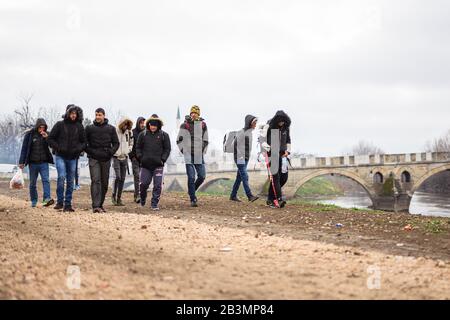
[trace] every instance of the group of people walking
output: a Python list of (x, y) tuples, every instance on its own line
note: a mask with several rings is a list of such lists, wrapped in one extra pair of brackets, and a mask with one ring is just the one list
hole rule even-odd
[[(152, 197), (149, 202), (152, 210), (158, 210), (163, 187), (164, 167), (171, 154), (171, 143), (169, 134), (162, 130), (164, 123), (158, 115), (154, 114), (147, 119), (139, 117), (134, 125), (130, 119), (122, 119), (115, 127), (109, 124), (104, 108), (95, 109), (95, 119), (91, 125), (83, 126), (83, 110), (75, 105), (68, 105), (61, 121), (57, 122), (49, 133), (45, 119), (38, 119), (34, 127), (27, 132), (24, 137), (19, 163), (19, 168), (29, 167), (29, 188), (32, 208), (38, 204), (37, 179), (40, 174), (43, 187), (43, 206), (48, 207), (54, 205), (54, 209), (66, 212), (75, 212), (72, 203), (75, 180), (78, 174), (78, 160), (82, 153), (86, 153), (89, 163), (92, 207), (93, 213), (105, 213), (104, 203), (108, 191), (111, 165), (114, 170), (115, 176), (112, 188), (112, 205), (123, 206), (122, 195), (126, 177), (129, 172), (129, 159), (131, 162), (134, 181), (134, 201), (142, 206), (146, 206), (148, 189), (153, 181)], [(279, 111), (261, 130), (258, 142), (264, 155), (271, 183), (267, 204), (273, 207), (282, 207), (286, 204), (282, 195), (282, 188), (288, 177), (284, 164), (290, 153), (290, 119), (283, 111)], [(198, 199), (196, 193), (206, 178), (205, 156), (209, 143), (207, 126), (198, 106), (193, 106), (179, 130), (176, 143), (184, 157), (188, 182), (188, 193), (192, 207), (198, 207)], [(242, 183), (249, 201), (253, 202), (259, 199), (251, 192), (247, 168), (252, 151), (253, 133), (257, 126), (258, 118), (250, 115), (245, 118), (245, 126), (234, 135), (233, 146), (234, 159), (238, 169), (230, 200), (237, 202), (241, 202), (237, 195)], [(56, 204), (51, 195), (49, 164), (55, 164), (57, 172)]]

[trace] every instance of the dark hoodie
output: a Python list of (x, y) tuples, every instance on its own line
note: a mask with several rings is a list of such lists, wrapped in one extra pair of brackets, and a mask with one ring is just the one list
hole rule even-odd
[[(234, 144), (234, 159), (236, 163), (238, 163), (238, 159), (242, 161), (242, 160), (249, 161), (251, 155), (253, 140), (253, 131), (251, 128), (251, 123), (258, 118), (252, 115), (247, 115), (245, 118), (245, 123), (244, 128), (237, 132), (236, 138)], [(239, 149), (238, 146), (242, 146)]]
[[(163, 122), (157, 115), (151, 115), (153, 116), (146, 121), (145, 131), (138, 136), (136, 147), (136, 153), (137, 157), (140, 162), (142, 167), (151, 170), (163, 166), (170, 156), (171, 148), (170, 138), (168, 134), (162, 130)], [(150, 131), (150, 121), (159, 121), (158, 130), (154, 133)]]
[(50, 151), (48, 143), (46, 139), (39, 134), (38, 130), (40, 126), (45, 126), (45, 130), (47, 133), (47, 125), (44, 119), (38, 118), (36, 122), (35, 126), (25, 134), (22, 146), (20, 157), (19, 164), (24, 164), (25, 166), (31, 163), (54, 163), (53, 157)]
[(86, 127), (86, 142), (87, 140), (86, 152), (89, 158), (104, 162), (111, 160), (113, 156), (119, 148), (119, 142), (116, 130), (116, 128), (108, 123), (108, 119), (105, 119), (103, 123), (99, 123), (94, 120), (92, 124)]
[[(269, 127), (267, 134), (267, 143), (272, 146), (271, 135), (272, 135), (271, 130), (275, 129), (279, 129), (280, 154), (281, 155), (290, 150), (291, 139), (290, 134), (291, 119), (285, 112), (280, 110), (275, 115), (272, 119), (268, 121)], [(279, 128), (278, 125), (279, 122), (284, 122), (283, 127)]]
[(138, 117), (137, 119), (135, 128), (133, 130), (133, 135), (134, 141), (132, 150), (129, 155), (129, 158), (132, 160), (136, 158), (136, 146), (139, 135), (146, 129), (141, 130), (140, 126), (140, 122), (145, 120), (146, 119), (142, 117)]
[[(82, 109), (76, 106), (70, 106), (67, 110), (63, 120), (56, 123), (50, 133), (48, 140), (48, 144), (54, 151), (56, 155), (68, 160), (73, 160), (79, 157), (84, 150), (86, 146), (85, 130), (80, 120), (82, 116)], [(73, 122), (69, 116), (72, 111), (76, 111), (77, 117)]]

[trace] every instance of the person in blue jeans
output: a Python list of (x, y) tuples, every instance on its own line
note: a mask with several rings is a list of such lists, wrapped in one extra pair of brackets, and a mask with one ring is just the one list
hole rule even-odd
[(74, 181), (76, 170), (76, 165), (77, 159), (84, 150), (86, 146), (85, 130), (82, 124), (82, 109), (74, 105), (69, 105), (63, 120), (57, 122), (51, 131), (48, 140), (50, 146), (56, 154), (55, 160), (58, 177), (57, 184), (57, 202), (54, 208), (56, 210), (62, 210), (65, 212), (74, 212), (72, 204), (72, 198), (74, 187)]
[(19, 168), (24, 169), (28, 164), (29, 168), (29, 177), (30, 181), (29, 186), (31, 205), (32, 207), (36, 207), (38, 202), (37, 181), (39, 174), (41, 177), (43, 188), (43, 206), (46, 207), (53, 205), (54, 201), (51, 197), (49, 174), (49, 165), (54, 163), (52, 155), (49, 148), (47, 140), (48, 138), (47, 125), (44, 119), (40, 118), (36, 121), (35, 127), (25, 134), (21, 150), (19, 162)]
[(253, 202), (259, 199), (259, 198), (253, 195), (249, 183), (249, 178), (247, 170), (248, 165), (252, 149), (253, 138), (252, 135), (253, 131), (256, 127), (258, 119), (254, 116), (248, 114), (245, 118), (245, 123), (244, 128), (237, 132), (236, 137), (234, 141), (234, 159), (238, 169), (236, 179), (230, 197), (230, 201), (241, 202), (237, 195), (241, 184), (242, 183), (247, 197), (250, 202)]
[(194, 105), (190, 111), (190, 115), (186, 116), (185, 121), (181, 126), (177, 139), (177, 145), (181, 152), (184, 156), (186, 164), (186, 171), (188, 178), (188, 191), (192, 207), (198, 207), (198, 200), (196, 196), (196, 192), (206, 179), (206, 171), (204, 159), (208, 144), (208, 130), (204, 119), (200, 117), (200, 108)]

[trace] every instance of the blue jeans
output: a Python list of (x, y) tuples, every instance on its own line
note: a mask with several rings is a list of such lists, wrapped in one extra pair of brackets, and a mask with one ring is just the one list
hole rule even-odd
[[(186, 170), (188, 178), (188, 193), (190, 197), (191, 201), (197, 201), (196, 192), (206, 179), (206, 168), (204, 164), (186, 164)], [(196, 180), (196, 176), (197, 174), (197, 178)]]
[(74, 186), (74, 180), (76, 169), (76, 159), (70, 160), (65, 159), (59, 156), (55, 156), (55, 162), (58, 176), (57, 183), (57, 203), (62, 204), (66, 206), (71, 206), (72, 202), (72, 198)]
[(242, 182), (246, 194), (248, 198), (252, 197), (252, 193), (249, 184), (249, 178), (247, 170), (248, 162), (247, 160), (245, 163), (239, 164), (238, 162), (237, 166), (238, 170), (235, 182), (232, 190), (231, 197), (232, 198), (236, 198), (237, 196), (238, 191)]
[(49, 163), (34, 164), (30, 163), (29, 166), (29, 171), (30, 185), (29, 183), (30, 198), (33, 205), (36, 205), (38, 201), (37, 182), (38, 177), (40, 173), (43, 187), (43, 200), (50, 200), (51, 196), (49, 176)]

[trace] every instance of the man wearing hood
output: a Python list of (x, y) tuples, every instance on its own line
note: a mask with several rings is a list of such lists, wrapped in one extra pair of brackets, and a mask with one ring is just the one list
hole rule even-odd
[[(74, 180), (74, 190), (78, 190), (82, 188), (81, 187), (79, 183), (79, 158), (80, 158), (79, 156), (76, 160), (76, 168)], [(69, 108), (74, 107), (78, 114), (78, 123), (79, 121), (82, 125), (83, 123), (84, 118), (83, 114), (83, 110), (79, 107), (73, 104), (71, 104), (66, 107), (66, 113)], [(81, 156), (84, 154), (82, 153), (79, 155)], [(64, 119), (64, 114), (63, 117)]]
[(140, 165), (139, 161), (136, 156), (136, 146), (139, 135), (145, 130), (145, 118), (141, 117), (138, 117), (135, 128), (133, 130), (133, 146), (132, 150), (129, 155), (129, 157), (132, 163), (132, 167), (134, 182), (134, 199), (136, 203), (140, 203), (140, 195), (139, 188), (140, 182), (139, 178), (140, 172)]
[(200, 108), (194, 104), (190, 111), (190, 115), (186, 116), (185, 122), (181, 125), (177, 140), (178, 147), (184, 156), (186, 164), (186, 170), (188, 178), (188, 191), (190, 198), (192, 207), (198, 207), (198, 200), (196, 196), (196, 192), (206, 179), (206, 169), (204, 159), (209, 141), (208, 140), (208, 131), (207, 126), (204, 120), (200, 115)]
[(89, 160), (89, 167), (91, 179), (91, 189), (92, 207), (94, 213), (105, 213), (106, 211), (103, 207), (108, 188), (111, 164), (111, 160), (113, 156), (117, 151), (119, 147), (119, 142), (116, 130), (113, 126), (108, 123), (108, 119), (105, 118), (105, 110), (99, 107), (95, 112), (95, 118), (94, 123), (86, 127), (86, 139), (87, 143), (86, 150)]
[(248, 114), (245, 118), (245, 123), (244, 128), (237, 132), (234, 142), (234, 159), (238, 169), (237, 175), (232, 191), (230, 198), (231, 201), (241, 202), (237, 196), (238, 191), (242, 182), (246, 195), (249, 201), (253, 202), (259, 199), (259, 198), (253, 195), (251, 189), (249, 185), (249, 179), (247, 169), (251, 153), (253, 141), (253, 131), (256, 127), (258, 119), (254, 116)]
[(45, 208), (54, 204), (54, 200), (51, 197), (49, 174), (49, 163), (53, 164), (54, 162), (47, 140), (48, 138), (47, 125), (44, 119), (39, 118), (36, 122), (35, 126), (25, 134), (20, 155), (19, 166), (22, 170), (27, 164), (29, 167), (29, 176), (30, 182), (29, 186), (31, 205), (32, 207), (36, 207), (38, 200), (38, 194), (36, 185), (38, 177), (40, 174), (43, 187), (43, 204)]
[(68, 107), (64, 119), (56, 123), (50, 133), (48, 139), (48, 143), (55, 153), (56, 167), (58, 175), (57, 190), (57, 202), (55, 208), (57, 210), (63, 209), (64, 212), (73, 212), (72, 199), (74, 184), (74, 179), (76, 171), (76, 165), (77, 159), (84, 150), (86, 145), (85, 131), (80, 119), (82, 119), (82, 113), (81, 108), (72, 105)]
[(133, 122), (129, 119), (125, 118), (119, 122), (116, 129), (119, 141), (119, 147), (114, 155), (113, 160), (113, 166), (115, 174), (115, 178), (113, 188), (112, 201), (114, 206), (123, 206), (121, 198), (123, 190), (125, 180), (128, 168), (128, 154), (132, 151), (133, 145), (133, 136), (132, 132)]
[(171, 149), (170, 136), (162, 130), (163, 122), (155, 113), (145, 122), (145, 131), (139, 135), (136, 147), (136, 155), (140, 162), (141, 167), (140, 174), (140, 203), (143, 208), (146, 203), (148, 188), (153, 180), (153, 188), (151, 204), (151, 208), (156, 211), (159, 210), (159, 203), (162, 191), (164, 166), (170, 155)]
[(269, 188), (267, 204), (272, 207), (276, 207), (274, 200), (278, 200), (279, 205), (282, 209), (286, 204), (282, 195), (282, 187), (288, 182), (288, 175), (287, 168), (283, 171), (283, 161), (288, 161), (288, 158), (291, 152), (291, 139), (290, 134), (291, 118), (283, 111), (278, 111), (272, 119), (264, 126), (260, 139), (262, 150), (266, 151), (269, 159), (270, 159), (270, 171), (273, 178), (273, 186), (269, 184)]

